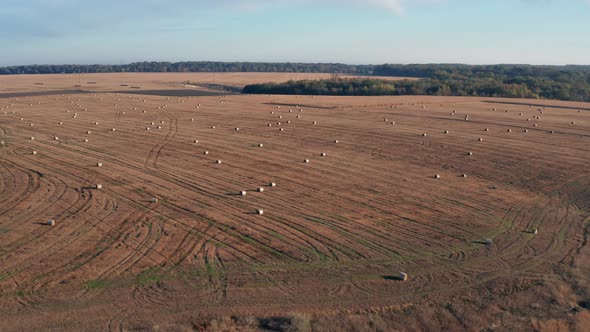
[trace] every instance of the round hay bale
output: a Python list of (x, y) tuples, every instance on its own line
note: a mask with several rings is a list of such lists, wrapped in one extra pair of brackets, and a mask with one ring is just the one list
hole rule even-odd
[(277, 186), (275, 182), (270, 182), (269, 185), (271, 187), (276, 187)]
[(473, 154), (473, 152), (468, 152), (467, 155), (472, 156)]
[(433, 178), (438, 179), (440, 179), (441, 176), (439, 174), (435, 174), (433, 177)]
[(216, 164), (222, 164), (222, 161), (220, 160), (216, 160)]
[(95, 189), (99, 190), (103, 188), (104, 187), (100, 184), (96, 184), (95, 187)]
[(255, 212), (257, 215), (263, 215), (264, 211), (261, 209), (256, 209)]
[(54, 137), (54, 140), (59, 140), (59, 137), (55, 136), (57, 137)]
[(313, 121), (313, 125), (316, 125), (318, 123), (315, 121)]
[(203, 153), (204, 155), (208, 155), (209, 153), (209, 151), (204, 151)]
[(270, 123), (267, 124), (268, 127), (272, 127), (272, 124)]
[(483, 138), (479, 138), (478, 141), (481, 142), (483, 141)]
[(247, 194), (247, 192), (245, 191), (240, 191), (240, 196), (246, 196)]
[(428, 135), (425, 133), (423, 133), (422, 136), (425, 137)]
[(116, 128), (112, 128), (111, 131), (114, 131), (112, 132), (116, 131)]
[(98, 167), (102, 167), (104, 165), (100, 162), (99, 162), (95, 165)]
[(408, 279), (408, 274), (404, 273), (405, 272), (400, 272), (399, 276), (398, 277), (399, 280), (403, 281), (407, 281)]
[(468, 176), (466, 174), (462, 174), (461, 176), (462, 178), (466, 178)]
[(259, 142), (258, 147), (263, 147), (264, 146), (261, 142), (260, 144)]
[(507, 129), (507, 132), (511, 132), (511, 129)]
[(528, 129), (524, 129), (524, 133), (528, 133)]
[(235, 131), (239, 131), (241, 129), (237, 127), (236, 126)]
[(334, 140), (334, 143), (337, 144), (340, 142), (338, 140)]
[(449, 132), (450, 131), (446, 130), (445, 129), (444, 134), (449, 134)]
[(32, 151), (32, 155), (37, 155), (37, 151)]
[(324, 152), (323, 152), (321, 153), (320, 154), (321, 157), (325, 157), (328, 155)]
[(89, 142), (89, 140), (88, 139), (84, 139), (83, 142)]
[(304, 159), (304, 163), (308, 163), (311, 161), (308, 159)]
[(260, 187), (256, 189), (258, 190), (256, 191), (260, 192), (264, 192), (264, 188), (262, 187)]
[(280, 128), (280, 131), (284, 131), (284, 129), (282, 128)]
[(194, 140), (193, 143), (199, 143), (199, 141), (198, 140)]
[(215, 129), (216, 127), (215, 126), (211, 126), (211, 129)]
[(55, 226), (56, 223), (55, 220), (51, 219), (49, 220), (45, 223), (49, 226)]

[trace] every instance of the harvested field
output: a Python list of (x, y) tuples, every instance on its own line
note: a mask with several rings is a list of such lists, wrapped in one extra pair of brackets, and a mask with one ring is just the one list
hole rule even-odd
[[(229, 96), (167, 97), (121, 93), (121, 83), (150, 90), (179, 89), (176, 83), (187, 80), (235, 86), (269, 80), (254, 74), (215, 74), (215, 82), (200, 74), (104, 74), (96, 75), (0, 76), (1, 94), (65, 89), (75, 81), (92, 82), (92, 93), (20, 96), (0, 99), (0, 208), (0, 330), (79, 329), (119, 330), (228, 327), (271, 328), (277, 324), (312, 324), (318, 329), (351, 329), (369, 325), (385, 329), (572, 329), (590, 323), (590, 251), (587, 244), (590, 216), (590, 104), (543, 101), (543, 114), (526, 100), (444, 97), (391, 97)], [(401, 272), (407, 273), (407, 281), (398, 280)]]

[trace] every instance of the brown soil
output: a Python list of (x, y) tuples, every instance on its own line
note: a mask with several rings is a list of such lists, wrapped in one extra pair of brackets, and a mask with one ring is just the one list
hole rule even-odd
[[(587, 330), (590, 323), (590, 252), (587, 245), (590, 225), (590, 104), (543, 101), (543, 113), (524, 100), (445, 97), (391, 97), (231, 96), (170, 97), (107, 93), (122, 90), (121, 83), (153, 90), (182, 89), (177, 83), (189, 79), (189, 74), (82, 75), (81, 81), (96, 81), (92, 93), (0, 98), (0, 226), (0, 330), (227, 330), (232, 329), (397, 330)], [(0, 76), (0, 94), (70, 89), (78, 75)], [(286, 74), (217, 74), (214, 82), (199, 74), (202, 83), (235, 85), (283, 78)], [(410, 276), (406, 282), (396, 279), (402, 270)], [(57, 221), (55, 226), (44, 225), (49, 218)]]

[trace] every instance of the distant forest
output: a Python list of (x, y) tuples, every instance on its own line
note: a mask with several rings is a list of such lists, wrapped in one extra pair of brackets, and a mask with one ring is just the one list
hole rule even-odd
[(379, 79), (356, 78), (350, 79), (334, 78), (326, 80), (307, 81), (291, 81), (284, 83), (271, 83), (248, 85), (243, 88), (243, 93), (276, 94), (335, 95), (414, 95), (461, 96), (501, 97), (571, 100), (569, 101), (590, 101), (590, 66), (541, 66), (519, 65), (499, 65), (481, 66), (465, 65), (428, 64), (424, 65), (383, 65), (374, 67), (372, 76), (399, 76), (424, 78), (420, 80), (391, 81)]
[[(425, 64), (398, 65), (394, 64), (376, 65), (355, 65), (320, 63), (271, 63), (237, 62), (140, 62), (122, 65), (39, 65), (0, 67), (0, 75), (15, 74), (101, 73), (120, 72), (277, 72), (300, 73), (327, 73), (372, 76), (376, 79), (343, 79), (337, 78), (329, 80), (260, 84), (245, 86), (243, 93), (342, 95), (424, 95), (540, 98), (579, 101), (590, 101), (590, 66), (569, 65), (565, 66), (499, 65)], [(377, 79), (381, 76), (395, 76), (423, 78), (417, 81), (390, 81)]]
[(4, 67), (0, 67), (0, 75), (21, 74), (60, 74), (83, 73), (106, 73), (129, 72), (276, 72), (299, 73), (343, 73), (363, 75), (370, 75), (375, 67), (374, 65), (355, 65), (320, 63), (268, 63), (246, 62), (139, 62), (130, 64), (118, 65), (35, 65)]

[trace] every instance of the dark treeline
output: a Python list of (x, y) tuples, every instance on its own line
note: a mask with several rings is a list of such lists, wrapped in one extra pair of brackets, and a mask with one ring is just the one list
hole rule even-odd
[(464, 65), (458, 64), (418, 65), (391, 65), (387, 64), (374, 67), (373, 74), (377, 76), (398, 76), (427, 78), (427, 80), (410, 84), (401, 84), (398, 90), (401, 94), (423, 94), (467, 96), (511, 97), (538, 98), (581, 101), (590, 101), (590, 66), (579, 66), (575, 65), (559, 66), (507, 65)]
[(283, 94), (349, 95), (423, 95), (456, 96), (508, 97), (553, 99), (579, 101), (590, 101), (590, 66), (539, 66), (517, 65), (474, 66), (466, 65), (384, 65), (375, 67), (373, 74), (377, 76), (402, 76), (423, 78), (419, 80), (388, 81), (376, 79), (337, 79), (313, 81), (293, 81), (277, 84), (271, 83), (245, 86), (243, 93)]
[(364, 75), (370, 75), (375, 66), (371, 65), (355, 65), (320, 63), (266, 63), (244, 62), (139, 62), (123, 65), (35, 65), (4, 67), (0, 67), (0, 75), (17, 74), (60, 74), (83, 73), (141, 72), (271, 72), (316, 73), (342, 73)]

